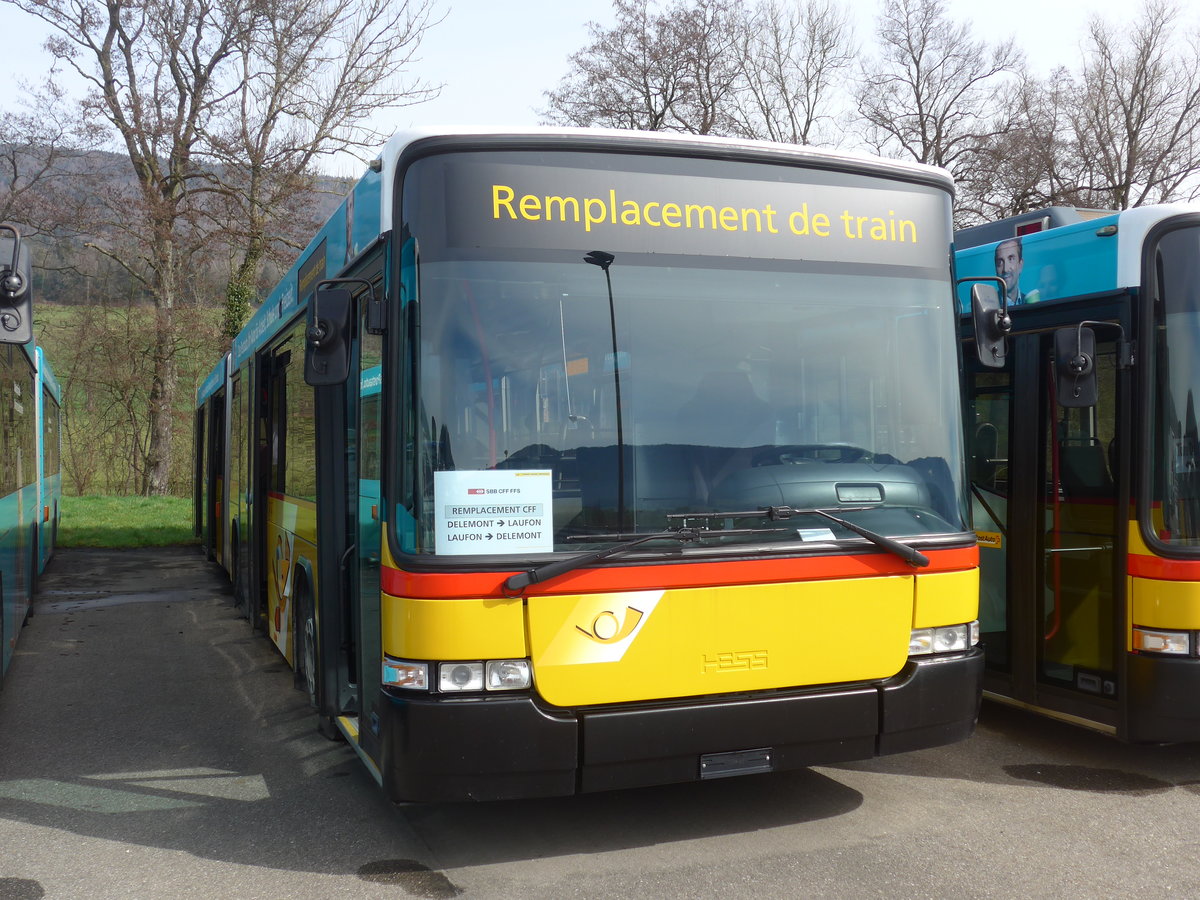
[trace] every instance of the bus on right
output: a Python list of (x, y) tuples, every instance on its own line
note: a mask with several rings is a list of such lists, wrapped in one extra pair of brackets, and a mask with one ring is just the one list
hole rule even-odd
[(1196, 418), (1200, 383), (1200, 205), (1160, 205), (1113, 212), (1054, 207), (957, 232), (955, 262), (963, 327), (967, 443), (974, 521), (981, 552), (981, 628), (986, 660), (986, 695), (1104, 731), (1131, 742), (1200, 741), (1200, 430)]

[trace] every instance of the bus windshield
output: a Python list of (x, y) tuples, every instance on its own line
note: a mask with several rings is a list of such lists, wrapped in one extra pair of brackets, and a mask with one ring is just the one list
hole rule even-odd
[(1200, 264), (1200, 227), (1171, 230), (1159, 241), (1155, 256), (1159, 301), (1153, 305), (1154, 365), (1152, 404), (1155, 442), (1152, 471), (1151, 516), (1145, 521), (1153, 521), (1156, 539), (1180, 549), (1200, 550), (1200, 439), (1197, 422), (1200, 393)]
[(953, 299), (946, 273), (932, 268), (646, 252), (646, 248), (507, 248), (500, 252), (429, 253), (418, 231), (419, 336), (411, 363), (417, 386), (403, 480), (409, 492), (398, 530), (404, 552), (470, 555), (523, 552), (578, 552), (624, 536), (668, 530), (686, 521), (715, 532), (701, 549), (744, 551), (750, 542), (781, 550), (860, 537), (819, 515), (768, 521), (766, 508), (825, 509), (885, 536), (921, 536), (964, 531)]

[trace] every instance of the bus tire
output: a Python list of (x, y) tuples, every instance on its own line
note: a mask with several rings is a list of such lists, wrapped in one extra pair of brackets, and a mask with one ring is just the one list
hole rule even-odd
[(313, 598), (306, 580), (298, 579), (296, 587), (296, 614), (295, 631), (296, 679), (298, 687), (306, 693), (310, 704), (314, 709), (318, 707), (317, 636)]

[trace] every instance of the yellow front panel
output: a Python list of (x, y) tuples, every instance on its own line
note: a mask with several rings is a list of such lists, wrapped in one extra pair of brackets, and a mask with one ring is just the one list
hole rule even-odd
[(1140, 578), (1131, 578), (1132, 612), (1131, 624), (1139, 626), (1177, 630), (1200, 630), (1200, 582), (1164, 581)]
[(978, 619), (979, 597), (979, 569), (972, 569), (967, 571), (924, 574), (916, 576), (916, 596), (912, 628), (924, 628), (965, 623)]
[(382, 595), (382, 615), (383, 653), (396, 658), (419, 660), (477, 660), (527, 657), (522, 599), (414, 599)]
[(562, 707), (883, 679), (895, 674), (905, 665), (913, 615), (914, 578), (909, 575), (832, 581), (528, 598), (529, 628), (536, 689), (549, 702)]

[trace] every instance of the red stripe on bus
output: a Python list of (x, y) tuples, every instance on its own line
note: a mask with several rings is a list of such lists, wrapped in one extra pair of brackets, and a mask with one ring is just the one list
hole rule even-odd
[(1200, 581), (1200, 561), (1167, 559), (1155, 556), (1140, 554), (1127, 554), (1127, 571), (1130, 576), (1172, 581)]
[[(930, 561), (929, 567), (913, 568), (891, 554), (796, 558), (581, 569), (555, 579), (547, 586), (532, 585), (524, 592), (529, 595), (696, 588), (728, 585), (773, 583), (918, 574), (969, 570), (978, 566), (978, 547), (970, 547), (950, 550), (923, 551)], [(416, 573), (383, 566), (381, 573), (381, 588), (387, 595), (422, 599), (503, 598), (502, 583), (514, 572), (464, 573)]]

